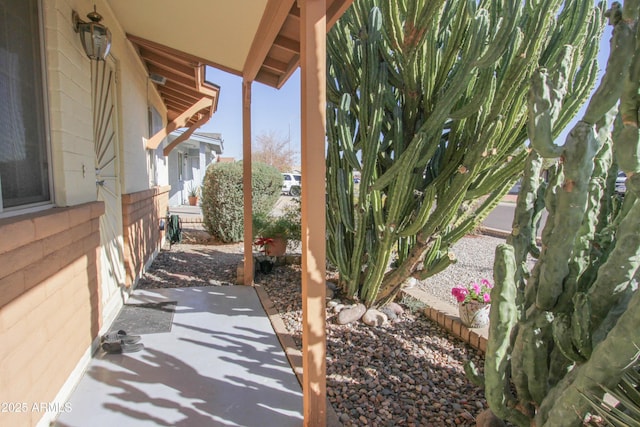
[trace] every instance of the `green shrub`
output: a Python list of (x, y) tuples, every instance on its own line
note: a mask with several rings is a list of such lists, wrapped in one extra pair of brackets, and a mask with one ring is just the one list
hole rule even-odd
[[(202, 194), (202, 208), (205, 228), (215, 238), (225, 243), (242, 241), (244, 232), (243, 217), (243, 178), (242, 162), (214, 164), (208, 167), (201, 190)], [(282, 183), (282, 177), (279, 171), (273, 167), (260, 163), (253, 163), (252, 168), (252, 179), (253, 213), (267, 213), (272, 210), (280, 194)]]

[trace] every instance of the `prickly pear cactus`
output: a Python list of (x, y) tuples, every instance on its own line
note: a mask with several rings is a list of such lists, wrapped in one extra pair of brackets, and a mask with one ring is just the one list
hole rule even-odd
[[(541, 66), (561, 75), (561, 86), (553, 92), (554, 106), (548, 112), (562, 129), (586, 99), (595, 81), (597, 47), (602, 27), (601, 10), (584, 1), (438, 0), (357, 0), (328, 34), (327, 149), (328, 257), (339, 270), (342, 288), (348, 296), (374, 306), (394, 298), (406, 278), (426, 279), (456, 261), (450, 246), (467, 233), (473, 231), (519, 178), (527, 155), (527, 93), (532, 75)], [(360, 175), (359, 186), (353, 182), (354, 174)]]
[[(614, 2), (606, 14), (614, 28), (609, 61), (601, 83), (592, 96), (582, 120), (577, 123), (562, 146), (554, 145), (552, 135), (566, 86), (566, 65), (553, 73), (541, 68), (533, 74), (529, 98), (529, 133), (532, 146), (515, 215), (512, 235), (497, 249), (494, 268), (496, 285), (492, 294), (491, 323), (486, 355), (485, 386), (488, 403), (495, 414), (520, 426), (580, 426), (590, 407), (585, 395), (602, 394), (602, 388), (615, 386), (626, 366), (640, 358), (640, 296), (637, 291), (640, 262), (639, 152), (638, 113), (640, 106), (640, 37), (638, 31), (640, 1)], [(542, 236), (542, 247), (538, 260), (530, 273), (524, 263), (535, 237), (535, 207), (543, 198), (549, 214)], [(615, 177), (619, 168), (627, 174), (627, 192), (620, 207), (614, 191)], [(548, 172), (548, 182), (543, 184), (541, 162), (542, 157), (558, 161)]]

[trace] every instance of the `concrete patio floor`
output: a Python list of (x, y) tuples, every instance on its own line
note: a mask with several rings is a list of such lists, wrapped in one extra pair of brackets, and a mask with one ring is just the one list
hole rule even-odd
[(178, 302), (170, 332), (142, 335), (143, 351), (118, 355), (98, 350), (69, 400), (70, 410), (60, 415), (54, 425), (64, 427), (107, 426), (111, 427), (144, 426), (262, 426), (302, 426), (302, 390), (253, 287), (221, 286), (141, 290), (136, 291), (127, 304), (172, 301)]

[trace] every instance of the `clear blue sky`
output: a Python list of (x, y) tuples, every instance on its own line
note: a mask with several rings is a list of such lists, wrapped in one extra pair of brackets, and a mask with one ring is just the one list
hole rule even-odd
[[(299, 153), (300, 149), (300, 83), (299, 70), (297, 70), (282, 88), (278, 90), (257, 82), (252, 83), (252, 135), (254, 139), (258, 134), (273, 131), (277, 132), (284, 140), (290, 136), (291, 149)], [(223, 156), (242, 159), (242, 78), (207, 66), (207, 80), (220, 86), (220, 97), (217, 111), (208, 123), (199, 130), (206, 132), (221, 132), (224, 142), (224, 151)]]
[[(256, 82), (252, 86), (252, 137), (265, 132), (275, 131), (284, 138), (290, 137), (291, 149), (299, 154), (300, 150), (300, 79), (299, 70), (294, 73), (283, 87), (278, 90)], [(221, 87), (218, 109), (209, 122), (201, 128), (201, 132), (221, 132), (224, 140), (224, 156), (242, 159), (242, 78), (213, 68), (207, 67), (207, 80), (213, 82)], [(599, 57), (601, 79), (609, 52), (609, 41), (612, 27), (607, 26), (602, 39)], [(577, 119), (583, 116), (584, 106), (574, 121), (562, 133), (558, 139), (557, 144), (562, 145), (568, 133)]]

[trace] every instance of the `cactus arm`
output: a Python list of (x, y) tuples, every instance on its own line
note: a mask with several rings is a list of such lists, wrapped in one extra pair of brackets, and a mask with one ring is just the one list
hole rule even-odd
[[(640, 95), (638, 92), (640, 89), (640, 54), (636, 48), (635, 54), (631, 60), (630, 66), (630, 70), (627, 74), (622, 89), (622, 93), (620, 99), (620, 114), (622, 119), (623, 129), (617, 141), (617, 160), (619, 165), (627, 174), (640, 173), (640, 147), (637, 142), (638, 140), (638, 117), (640, 105)], [(636, 45), (640, 44), (640, 28), (636, 19), (635, 23), (636, 31)]]
[(495, 285), (491, 292), (490, 330), (486, 354), (484, 371), (485, 379), (485, 396), (493, 412), (499, 417), (510, 420), (520, 426), (529, 426), (529, 418), (514, 408), (516, 401), (505, 386), (508, 382), (510, 362), (509, 355), (512, 346), (511, 338), (518, 316), (515, 303), (517, 288), (513, 279), (516, 267), (513, 246), (506, 244), (501, 244), (496, 247), (496, 255), (494, 265), (494, 279)]
[(562, 102), (567, 91), (567, 77), (573, 57), (573, 47), (567, 44), (563, 49), (559, 69), (555, 79), (550, 79), (545, 69), (539, 69), (532, 75), (531, 88), (529, 94), (529, 138), (532, 145), (541, 156), (549, 158), (559, 157), (563, 149), (553, 143), (552, 128), (556, 121), (561, 110)]
[(533, 401), (538, 405), (542, 402), (548, 393), (549, 388), (548, 381), (549, 372), (548, 361), (549, 355), (553, 341), (552, 334), (552, 327), (553, 315), (549, 312), (543, 312), (537, 311), (527, 319), (519, 330), (523, 335), (523, 367), (525, 370), (528, 382), (527, 387)]
[(574, 368), (574, 372), (558, 384), (558, 391), (553, 400), (549, 399), (542, 405), (536, 417), (536, 425), (541, 426), (566, 427), (580, 425), (582, 421), (580, 417), (585, 414), (590, 406), (584, 395), (591, 393), (602, 395), (600, 385), (611, 388), (616, 384), (625, 368), (639, 359), (640, 355), (640, 330), (638, 326), (640, 322), (640, 292), (636, 292), (629, 303), (629, 307), (620, 318), (605, 340), (595, 347), (593, 353), (588, 361)]
[(640, 228), (640, 202), (636, 201), (618, 227), (617, 242), (606, 261), (599, 270), (596, 280), (587, 292), (591, 307), (591, 319), (592, 327), (596, 328), (602, 323), (608, 312), (616, 303), (621, 295), (630, 284), (636, 272), (640, 266)]
[(600, 84), (590, 100), (583, 118), (588, 123), (596, 123), (605, 113), (611, 109), (618, 100), (628, 71), (628, 65), (633, 55), (634, 45), (632, 41), (634, 37), (634, 32), (632, 26), (626, 21), (621, 18), (620, 4), (615, 1), (605, 15), (609, 18), (610, 24), (614, 25), (613, 34), (610, 43), (610, 55), (607, 64), (605, 73)]
[(563, 282), (569, 271), (567, 261), (570, 257), (575, 237), (581, 224), (586, 206), (587, 194), (587, 183), (593, 171), (593, 164), (592, 159), (597, 149), (597, 143), (593, 126), (583, 122), (579, 122), (570, 133), (565, 144), (563, 152), (563, 157), (574, 159), (574, 162), (564, 164), (565, 181), (562, 188), (558, 194), (558, 210), (563, 215), (555, 217), (555, 228), (563, 231), (551, 235), (549, 240), (546, 259), (541, 264), (538, 292), (536, 298), (536, 305), (542, 310), (550, 310), (555, 307), (559, 297), (563, 291)]
[[(541, 175), (543, 161), (541, 156), (534, 150), (530, 150), (525, 161), (524, 173), (521, 181), (521, 185), (516, 202), (516, 208), (512, 226), (512, 232), (507, 238), (507, 243), (511, 244), (514, 248), (516, 262), (518, 266), (517, 273), (517, 282), (523, 280), (526, 267), (526, 258), (529, 247), (532, 241), (535, 241), (535, 214), (537, 194), (542, 180)], [(523, 286), (519, 285), (520, 293)]]

